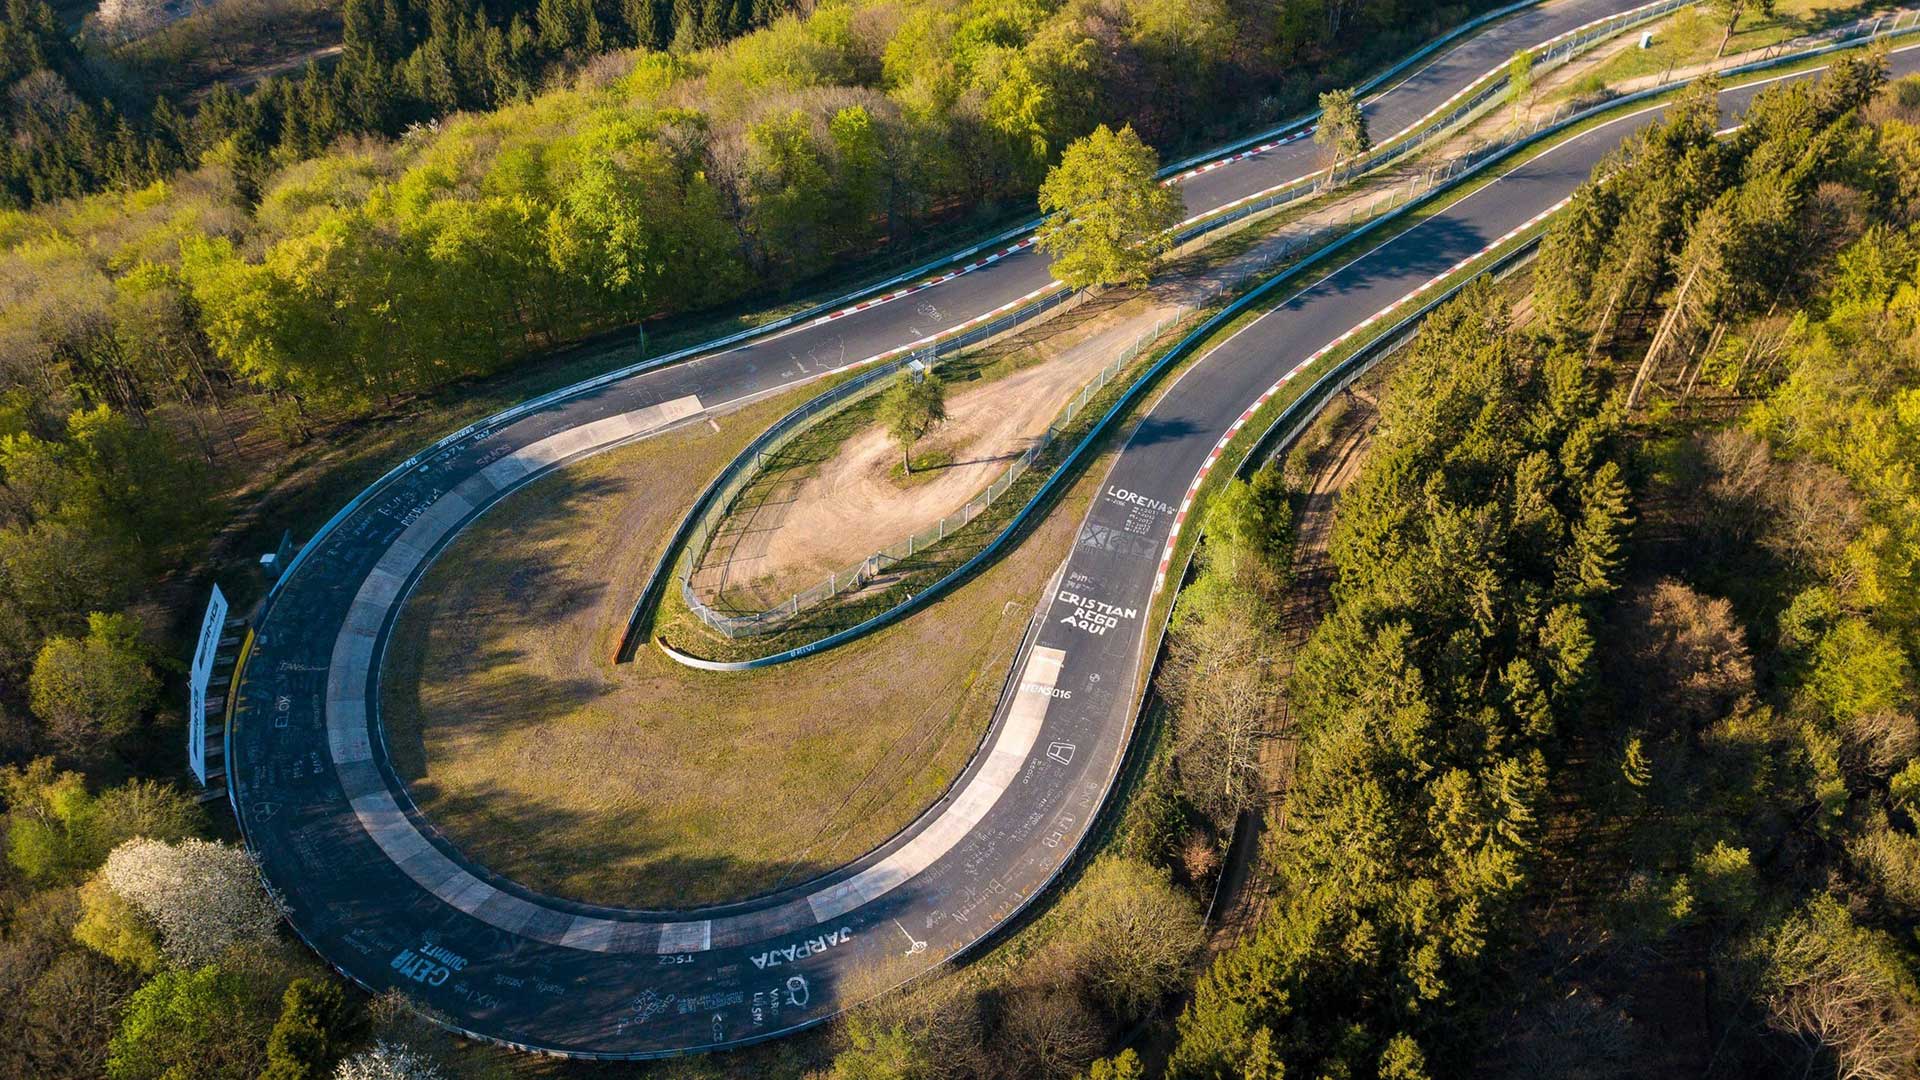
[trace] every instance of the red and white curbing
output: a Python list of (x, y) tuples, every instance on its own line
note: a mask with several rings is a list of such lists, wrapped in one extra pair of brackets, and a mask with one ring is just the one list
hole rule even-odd
[(1287, 145), (1309, 136), (1313, 129), (1309, 127), (1280, 139), (1258, 145), (1202, 165), (1162, 180), (1160, 186), (1170, 186), (1285, 145)]
[(1565, 207), (1572, 200), (1571, 195), (1543, 211), (1355, 325), (1286, 372), (1247, 407), (1220, 438), (1192, 479), (1181, 500), (1156, 573), (1152, 594), (1157, 596), (1163, 589), (1181, 530), (1203, 483), (1230, 442), (1252, 418), (1257, 411), (1271, 400), (1283, 386), (1314, 363), (1408, 302), (1419, 298), (1440, 283)]
[[(1380, 142), (1375, 151), (1382, 152), (1444, 113), (1469, 94), (1477, 92), (1488, 80), (1502, 76), (1508, 67), (1505, 63), (1480, 76), (1426, 114)], [(1314, 180), (1317, 170), (1193, 215), (1178, 224), (1183, 227)], [(1602, 24), (1617, 20), (1629, 24), (1650, 10), (1666, 4), (1670, 0), (1653, 0), (1653, 2), (1628, 11), (1590, 21), (1533, 47), (1529, 51), (1548, 52), (1561, 42)], [(1183, 181), (1211, 170), (1312, 135), (1313, 129), (1309, 128), (1289, 136), (1190, 170), (1163, 182), (1163, 186), (1178, 181)]]
[[(1631, 23), (1669, 0), (1654, 0), (1631, 10), (1595, 19), (1560, 34), (1526, 50), (1537, 55), (1549, 52), (1560, 43), (1608, 22)], [(1421, 117), (1381, 142), (1381, 146), (1390, 145), (1450, 109), (1459, 101), (1478, 90), (1485, 82), (1500, 76), (1506, 72), (1508, 64), (1504, 62), (1476, 79)]]
[[(817, 317), (808, 325), (820, 325), (863, 311), (911, 296), (921, 291), (935, 287), (1032, 247), (1036, 239), (1030, 236), (997, 252), (955, 268), (944, 274), (923, 280), (913, 285)], [(1162, 186), (1169, 186), (1299, 140), (1311, 134), (1311, 129), (1305, 129), (1283, 138), (1262, 144), (1192, 169), (1161, 181)], [(1260, 196), (1254, 195), (1206, 212), (1210, 215)], [(1302, 178), (1296, 178), (1278, 186), (1284, 187)]]
[[(1030, 236), (1001, 250), (910, 286), (817, 317), (808, 325), (819, 325), (917, 294), (1032, 247), (1036, 240)], [(1307, 127), (1288, 135), (1209, 162), (1162, 180), (1162, 186), (1170, 186), (1309, 137), (1314, 129)], [(1385, 140), (1382, 145), (1389, 144), (1425, 124), (1489, 78), (1505, 70), (1504, 64), (1482, 76), (1421, 118)], [(1181, 222), (1182, 226), (1231, 209), (1310, 179), (1311, 173), (1211, 209)], [(1656, 7), (1668, 0), (1655, 0), (1640, 8), (1595, 20), (1550, 39), (1534, 48), (1542, 51), (1567, 38), (1610, 20), (1629, 19), (1650, 8)]]
[(1032, 246), (1035, 238), (1029, 237), (990, 255), (958, 267), (942, 275), (924, 280), (914, 285), (852, 305), (816, 318), (810, 325), (819, 325), (913, 295), (921, 291), (938, 286), (972, 271), (989, 265)]

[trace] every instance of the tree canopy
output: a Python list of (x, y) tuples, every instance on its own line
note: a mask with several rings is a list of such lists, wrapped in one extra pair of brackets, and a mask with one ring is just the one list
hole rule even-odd
[(1145, 282), (1155, 262), (1172, 245), (1171, 231), (1185, 211), (1179, 188), (1161, 184), (1157, 178), (1159, 158), (1127, 125), (1116, 132), (1103, 125), (1070, 145), (1040, 187), (1039, 206), (1047, 216), (1036, 238), (1037, 246), (1051, 254), (1054, 277), (1071, 287)]

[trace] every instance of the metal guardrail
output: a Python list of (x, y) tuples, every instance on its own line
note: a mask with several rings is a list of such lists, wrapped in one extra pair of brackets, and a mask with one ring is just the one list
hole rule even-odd
[[(667, 655), (684, 665), (714, 671), (750, 670), (802, 659), (877, 630), (941, 595), (1001, 548), (1049, 494), (1118, 413), (1179, 356), (1228, 318), (1236, 317), (1249, 304), (1318, 262), (1318, 255), (1262, 283), (1182, 339), (1133, 384), (1006, 527), (981, 552), (919, 593), (855, 626), (808, 644), (749, 661), (711, 661), (691, 656), (660, 642)], [(1661, 82), (1654, 86), (1583, 108), (1567, 107), (1498, 143), (1486, 144), (1449, 163), (1444, 176), (1461, 180), (1516, 152), (1591, 117), (1666, 93), (1672, 84), (1693, 81), (1691, 76)], [(1809, 59), (1875, 40), (1920, 31), (1920, 10), (1857, 22), (1801, 41), (1827, 41), (1825, 45), (1790, 53), (1782, 52), (1716, 73), (1721, 76), (1744, 74)], [(633, 611), (617, 657), (629, 660), (639, 646), (638, 631), (679, 548), (671, 545)], [(1328, 250), (1334, 250), (1404, 214), (1439, 187), (1437, 180), (1396, 207), (1360, 225)]]
[[(1139, 336), (1101, 370), (1067, 403), (1037, 440), (959, 510), (828, 575), (821, 582), (763, 610), (745, 613), (725, 613), (700, 600), (694, 579), (716, 539), (727, 533), (721, 526), (733, 514), (740, 496), (776, 447), (771, 446), (738, 456), (726, 471), (739, 473), (707, 510), (689, 540), (679, 576), (683, 603), (708, 626), (730, 639), (770, 632), (838, 594), (861, 590), (899, 564), (938, 545), (979, 517), (1011, 488), (1055, 442), (1086, 407), (1113, 379), (1129, 367), (1176, 320), (1164, 319)], [(790, 414), (775, 427), (794, 422), (778, 445), (783, 445), (874, 390), (880, 380), (904, 367), (905, 360), (891, 362), (868, 377), (837, 387)], [(843, 394), (837, 392), (856, 383), (859, 390)]]
[[(1429, 314), (1481, 279), (1505, 280), (1536, 256), (1541, 237), (1537, 234), (1445, 290), (1366, 343), (1281, 409), (1231, 471), (1234, 478), (1244, 479), (1294, 444), (1320, 416), (1326, 404), (1373, 368), (1412, 342)], [(1153, 705), (1153, 691), (1173, 607), (1170, 601), (1166, 618), (1161, 620), (1139, 711), (1143, 714)], [(1223, 872), (1217, 879), (1204, 916), (1204, 922), (1211, 927), (1228, 875)], [(1174, 581), (1175, 595), (1185, 584), (1198, 544), (1194, 544)], [(1239, 830), (1246, 827), (1246, 815), (1237, 818), (1229, 847), (1239, 839)], [(1194, 518), (1205, 520), (1196, 503)]]
[[(1507, 95), (1509, 79), (1505, 66), (1489, 71), (1425, 117), (1373, 150), (1316, 175), (1295, 180), (1263, 194), (1258, 194), (1187, 222), (1175, 237), (1179, 244), (1247, 217), (1314, 196), (1390, 164), (1445, 137)], [(1697, 0), (1660, 0), (1597, 22), (1538, 46), (1533, 70), (1536, 74), (1567, 63), (1572, 57), (1602, 41), (1693, 4)]]
[[(970, 258), (990, 248), (1033, 232), (1041, 222), (1036, 219), (877, 283), (870, 284), (771, 322), (618, 368), (519, 403), (443, 437), (389, 470), (349, 500), (303, 543), (276, 578), (259, 608), (263, 613), (302, 564), (353, 513), (375, 499), (393, 480), (450, 450), (468, 438), (484, 437), (502, 426), (551, 405), (590, 393), (614, 382), (786, 330)], [(1500, 18), (1546, 1), (1521, 0), (1463, 23), (1355, 88), (1362, 92), (1381, 85), (1474, 30)], [(1162, 168), (1159, 175), (1171, 176), (1200, 163), (1217, 159), (1315, 123), (1318, 111)], [(632, 655), (623, 645), (622, 656)]]
[[(775, 446), (750, 445), (751, 465), (742, 454), (728, 468), (713, 500), (701, 500), (700, 519), (684, 547), (690, 554), (679, 576), (683, 603), (702, 623), (731, 640), (772, 632), (804, 612), (840, 594), (861, 589), (891, 567), (940, 542), (970, 522), (1009, 489), (1054, 438), (1073, 413), (1072, 407), (1041, 439), (965, 507), (922, 530), (829, 574), (818, 584), (757, 612), (725, 612), (701, 600), (693, 580), (736, 499)], [(1387, 165), (1445, 135), (1504, 95), (1510, 79), (1504, 67), (1493, 69), (1397, 135), (1387, 145), (1316, 178), (1308, 178), (1200, 221), (1176, 234), (1176, 245), (1236, 221), (1344, 184)], [(1692, 4), (1697, 0), (1659, 0), (1583, 26), (1536, 46), (1535, 72), (1554, 68), (1598, 42)], [(1055, 293), (916, 355), (928, 358), (951, 354), (1057, 305), (1061, 293)], [(1474, 164), (1472, 154), (1447, 161), (1445, 171), (1436, 169), (1409, 187), (1408, 202)], [(773, 426), (787, 436), (777, 442), (782, 446), (824, 416), (810, 402)], [(1513, 137), (1522, 140), (1563, 118), (1558, 112)], [(816, 401), (849, 405), (854, 394), (841, 394), (837, 388)], [(1104, 386), (1117, 370), (1110, 365), (1080, 400)], [(1393, 210), (1399, 195), (1368, 209), (1374, 214)], [(1136, 341), (1127, 351), (1126, 362), (1132, 362), (1143, 342)], [(907, 361), (903, 358), (886, 362), (885, 370), (892, 373)], [(1357, 211), (1339, 227), (1350, 227), (1357, 219)]]
[[(683, 548), (689, 553), (679, 574), (682, 602), (701, 622), (730, 640), (772, 632), (833, 597), (862, 589), (893, 566), (941, 542), (973, 520), (1012, 486), (1071, 418), (1073, 407), (1041, 439), (963, 508), (928, 527), (825, 576), (822, 581), (758, 612), (727, 612), (701, 599), (694, 578), (737, 500), (768, 455), (825, 415), (812, 401), (769, 428), (783, 437), (761, 446), (759, 439), (729, 465), (712, 500), (701, 499), (699, 519)], [(1338, 170), (1335, 176), (1303, 181), (1269, 197), (1254, 200), (1178, 233), (1177, 244), (1232, 222), (1323, 191), (1384, 166), (1450, 132), (1504, 92), (1509, 81), (1504, 69), (1495, 69), (1455, 96), (1452, 108), (1444, 104), (1408, 128), (1418, 132)], [(1534, 69), (1556, 65), (1597, 42), (1690, 4), (1695, 0), (1660, 0), (1575, 30), (1544, 44)], [(931, 347), (933, 357), (956, 352), (970, 344), (1001, 332), (1013, 321), (1028, 319), (1058, 301), (1057, 292), (994, 321), (988, 326)], [(1452, 160), (1409, 185), (1406, 202), (1473, 166), (1474, 154)], [(815, 401), (822, 404), (849, 404), (859, 393), (836, 388)], [(1119, 363), (1109, 366), (1078, 399), (1081, 403), (1117, 373)], [(1368, 207), (1369, 217), (1393, 211), (1401, 199), (1397, 193), (1383, 203)], [(1514, 137), (1524, 139), (1561, 118), (1557, 113)], [(1137, 341), (1125, 352), (1124, 363), (1131, 363), (1146, 342)], [(1350, 227), (1359, 219), (1359, 208), (1335, 229)], [(905, 358), (885, 363), (888, 374), (905, 364)]]

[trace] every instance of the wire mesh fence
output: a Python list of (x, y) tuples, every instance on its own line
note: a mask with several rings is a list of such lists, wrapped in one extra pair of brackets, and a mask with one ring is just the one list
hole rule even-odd
[[(1176, 235), (1176, 243), (1181, 243), (1274, 208), (1314, 196), (1376, 170), (1428, 146), (1507, 95), (1510, 80), (1504, 68), (1481, 76), (1433, 114), (1414, 125), (1415, 130), (1350, 160), (1189, 224)], [(1562, 40), (1546, 43), (1535, 57), (1533, 71), (1537, 73), (1561, 65), (1590, 46), (1633, 27), (1654, 20), (1692, 3), (1696, 0), (1661, 0), (1661, 2), (1623, 13), (1572, 34)]]
[(821, 407), (798, 409), (788, 417), (794, 422), (780, 440), (741, 458), (753, 461), (725, 502), (715, 501), (727, 509), (707, 515), (687, 547), (700, 555), (684, 562), (681, 577), (682, 598), (689, 610), (714, 630), (732, 639), (766, 632), (836, 596), (865, 588), (907, 560), (940, 544), (980, 517), (1014, 486), (1059, 441), (1105, 388), (1139, 359), (1179, 316), (1161, 319), (1126, 346), (1074, 395), (1040, 436), (964, 506), (927, 527), (828, 574), (823, 580), (762, 611), (726, 613), (699, 599), (693, 579), (721, 523), (729, 516), (741, 491), (768, 456), (812, 426), (812, 420), (852, 404), (905, 365), (904, 358), (836, 389), (848, 392), (814, 399)]
[[(806, 611), (840, 595), (867, 587), (897, 565), (942, 543), (991, 507), (1041, 458), (1091, 400), (1145, 351), (1174, 319), (1164, 320), (1136, 339), (1079, 392), (1041, 437), (960, 510), (827, 576), (822, 581), (758, 612), (722, 612), (699, 598), (692, 579), (743, 490), (770, 457), (825, 416), (873, 391), (914, 359), (931, 365), (1085, 294), (1062, 288), (1027, 302), (960, 332), (896, 357), (802, 405), (772, 426), (731, 463), (683, 549), (688, 553), (679, 575), (684, 605), (712, 629), (731, 639), (768, 633)], [(1244, 261), (1237, 274), (1210, 287), (1209, 296), (1231, 290), (1337, 235), (1395, 211), (1486, 162), (1598, 106), (1572, 100), (1412, 176), (1373, 199), (1357, 200), (1345, 216), (1286, 240), (1257, 259)], [(1367, 174), (1449, 133), (1507, 93), (1508, 79), (1503, 71), (1466, 90), (1438, 121), (1357, 161), (1193, 225), (1176, 236), (1176, 243)], [(1779, 57), (1821, 47), (1888, 37), (1920, 29), (1920, 10), (1902, 10), (1774, 45), (1742, 68), (1760, 67)], [(1551, 44), (1535, 58), (1535, 71), (1564, 61), (1596, 42), (1684, 7), (1693, 0), (1667, 0), (1610, 19)], [(1693, 76), (1668, 71), (1637, 96)], [(1405, 336), (1385, 350), (1381, 356), (1404, 344)]]

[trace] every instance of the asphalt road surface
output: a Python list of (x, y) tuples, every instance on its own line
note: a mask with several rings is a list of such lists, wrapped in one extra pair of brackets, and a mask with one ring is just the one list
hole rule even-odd
[[(823, 357), (789, 350), (804, 333), (637, 376), (458, 440), (426, 459), (341, 523), (292, 573), (261, 617), (232, 727), (229, 769), (237, 814), (300, 935), (346, 974), (374, 990), (399, 987), (455, 1028), (515, 1045), (594, 1057), (655, 1056), (762, 1040), (818, 1021), (976, 945), (1047, 885), (1079, 843), (1110, 788), (1132, 727), (1134, 686), (1158, 564), (1182, 495), (1225, 431), (1277, 377), (1356, 324), (1569, 194), (1607, 150), (1658, 114), (1649, 112), (1597, 128), (1520, 167), (1445, 212), (1358, 258), (1244, 329), (1170, 388), (1115, 461), (1020, 665), (1018, 688), (998, 710), (983, 749), (946, 797), (887, 845), (820, 879), (739, 904), (674, 914), (599, 908), (536, 895), (468, 861), (415, 811), (388, 763), (377, 718), (379, 661), (404, 595), (458, 530), (508, 492), (570, 459), (808, 376)], [(884, 305), (855, 332), (838, 320), (832, 360), (858, 359), (919, 331), (913, 306)], [(1753, 91), (1726, 93), (1728, 111), (1739, 111)], [(1573, 4), (1583, 22), (1608, 6)], [(1909, 52), (1894, 55), (1897, 73), (1915, 67)]]

